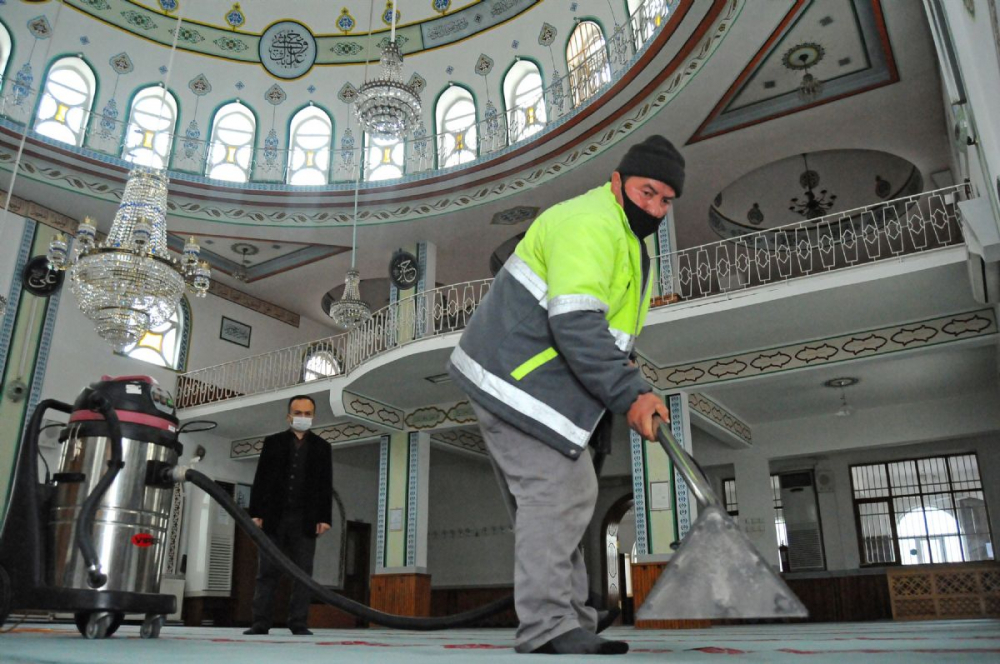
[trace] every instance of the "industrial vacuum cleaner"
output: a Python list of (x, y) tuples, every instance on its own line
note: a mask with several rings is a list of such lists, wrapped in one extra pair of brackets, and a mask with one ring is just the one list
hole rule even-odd
[[(377, 625), (405, 630), (433, 630), (463, 627), (508, 609), (514, 604), (510, 596), (456, 615), (426, 618), (400, 616), (376, 610), (330, 591), (289, 560), (222, 488), (205, 475), (179, 462), (183, 449), (178, 439), (182, 432), (171, 395), (147, 376), (105, 377), (85, 389), (72, 406), (52, 399), (40, 402), (31, 417), (16, 462), (8, 510), (0, 537), (0, 627), (13, 611), (72, 612), (81, 635), (94, 640), (114, 635), (127, 613), (145, 615), (139, 634), (144, 638), (157, 638), (167, 615), (175, 612), (175, 596), (158, 594), (173, 486), (188, 481), (218, 501), (257, 545), (295, 580), (307, 585), (318, 599)], [(719, 516), (718, 501), (695, 464), (663, 425), (658, 438), (705, 508), (640, 612), (639, 618), (690, 617), (761, 618), (806, 616), (804, 607), (723, 512)], [(63, 446), (59, 472), (38, 480), (38, 441), (45, 413), (51, 409), (70, 415), (58, 438)], [(692, 595), (700, 597), (698, 615), (684, 615), (695, 603), (689, 601)]]

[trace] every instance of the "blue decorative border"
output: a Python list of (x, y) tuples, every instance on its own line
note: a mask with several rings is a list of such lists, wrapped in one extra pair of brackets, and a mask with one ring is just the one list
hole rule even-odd
[(24, 218), (25, 225), (19, 247), (9, 292), (7, 308), (3, 318), (3, 325), (0, 331), (0, 373), (5, 368), (22, 289), (22, 280), (21, 276), (23, 269), (30, 257), (31, 248), (33, 243), (36, 224), (33, 220)]
[(630, 430), (629, 437), (631, 454), (633, 495), (636, 535), (636, 555), (647, 555), (650, 549), (648, 536), (647, 521), (645, 469), (643, 450), (643, 442), (639, 434)]
[(388, 475), (388, 464), (390, 436), (384, 435), (380, 441), (379, 478), (378, 509), (376, 543), (376, 569), (386, 567), (386, 543), (387, 507), (388, 501), (387, 497), (389, 480)]
[[(674, 473), (674, 485), (675, 511), (677, 527), (677, 540), (680, 541), (691, 528), (691, 512), (689, 490), (683, 477), (671, 463)], [(669, 404), (671, 420), (671, 430), (676, 439), (684, 449), (690, 451), (690, 445), (686, 442), (684, 434), (685, 426), (683, 408), (683, 394), (674, 394), (669, 396)]]
[[(416, 295), (422, 295), (426, 290), (427, 262), (427, 242), (417, 242), (418, 280), (416, 286)], [(426, 315), (427, 305), (424, 297), (415, 297), (416, 334), (416, 338), (421, 338), (425, 337), (427, 324)]]
[(408, 567), (416, 564), (416, 553), (417, 545), (416, 536), (418, 512), (419, 476), (419, 432), (410, 432), (408, 436), (408, 447), (409, 458), (407, 500), (406, 553), (405, 560)]

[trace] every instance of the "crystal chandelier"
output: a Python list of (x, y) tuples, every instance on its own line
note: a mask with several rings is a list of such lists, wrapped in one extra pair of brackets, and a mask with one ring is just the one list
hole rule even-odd
[(355, 101), (355, 110), (359, 121), (369, 135), (384, 139), (400, 139), (412, 130), (421, 118), (421, 105), (419, 96), (413, 86), (403, 83), (401, 77), (403, 58), (395, 38), (395, 22), (396, 16), (395, 1), (393, 0), (391, 11), (391, 36), (381, 52), (380, 63), (382, 71), (380, 76), (362, 84)]
[(355, 268), (357, 237), (357, 216), (359, 188), (367, 158), (363, 154), (359, 164), (359, 171), (355, 185), (352, 230), (352, 242), (351, 267), (346, 273), (344, 291), (340, 300), (333, 302), (330, 306), (328, 314), (337, 326), (349, 330), (369, 319), (371, 315), (370, 305), (360, 298), (360, 272)]
[(187, 285), (196, 297), (205, 297), (210, 283), (210, 270), (207, 263), (199, 260), (200, 248), (192, 239), (187, 242), (179, 262), (170, 255), (167, 248), (166, 208), (168, 180), (164, 171), (144, 166), (135, 166), (129, 174), (120, 206), (105, 242), (97, 242), (95, 227), (89, 217), (80, 224), (72, 254), (68, 253), (68, 241), (61, 233), (50, 244), (47, 257), (53, 268), (68, 270), (72, 289), (78, 300), (81, 310), (94, 324), (98, 334), (118, 352), (135, 343), (149, 330), (168, 321), (174, 313)]

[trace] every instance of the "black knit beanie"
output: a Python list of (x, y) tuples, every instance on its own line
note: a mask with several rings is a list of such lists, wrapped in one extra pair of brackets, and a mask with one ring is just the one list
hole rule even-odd
[(685, 159), (669, 140), (659, 135), (652, 135), (643, 141), (630, 147), (615, 170), (623, 176), (635, 176), (651, 178), (673, 187), (677, 197), (681, 197), (685, 176)]

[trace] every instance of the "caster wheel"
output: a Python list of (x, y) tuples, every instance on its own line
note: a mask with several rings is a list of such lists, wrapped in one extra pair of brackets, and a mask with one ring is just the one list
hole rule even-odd
[(80, 612), (75, 614), (75, 623), (82, 636), (88, 639), (100, 639), (107, 638), (113, 635), (123, 622), (124, 614), (120, 612), (112, 612), (101, 611), (97, 612)]
[(149, 614), (146, 617), (140, 629), (140, 636), (144, 639), (153, 639), (158, 638), (161, 629), (165, 621), (165, 616), (158, 614)]
[(9, 576), (4, 568), (0, 565), (0, 628), (5, 623), (11, 609), (12, 595), (12, 585)]

